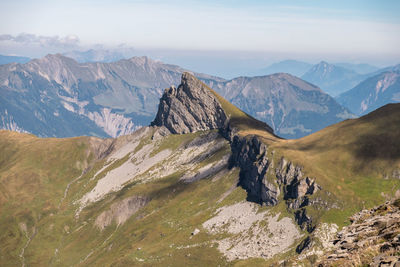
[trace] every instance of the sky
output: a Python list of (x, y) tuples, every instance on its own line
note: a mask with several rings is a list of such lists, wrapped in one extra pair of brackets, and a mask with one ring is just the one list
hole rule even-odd
[(189, 62), (220, 59), (229, 65), (238, 60), (244, 64), (262, 65), (289, 58), (311, 62), (326, 60), (336, 62), (345, 61), (357, 63), (365, 62), (381, 66), (400, 63), (400, 1), (394, 0), (332, 1), (302, 0), (292, 1), (224, 0), (204, 1), (192, 0), (181, 1), (175, 0), (79, 0), (1, 0), (0, 5), (0, 54), (11, 54), (38, 57), (51, 53), (79, 50), (94, 47), (114, 48), (119, 47), (133, 47), (137, 54), (147, 54), (162, 60)]

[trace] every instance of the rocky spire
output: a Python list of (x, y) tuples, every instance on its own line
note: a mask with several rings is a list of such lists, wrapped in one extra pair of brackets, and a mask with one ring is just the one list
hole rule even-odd
[(160, 102), (157, 114), (155, 120), (150, 124), (153, 126), (165, 126), (171, 133), (178, 134), (182, 134), (199, 131), (214, 129), (222, 129), (226, 124), (228, 117), (214, 93), (203, 83), (191, 74), (187, 72), (182, 74), (181, 83), (178, 88), (172, 87), (165, 90)]

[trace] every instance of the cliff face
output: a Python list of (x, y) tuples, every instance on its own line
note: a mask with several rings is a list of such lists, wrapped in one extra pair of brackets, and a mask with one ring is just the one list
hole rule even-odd
[(217, 98), (207, 87), (207, 86), (192, 75), (188, 73), (183, 73), (181, 83), (178, 88), (172, 87), (166, 89), (160, 101), (158, 112), (155, 119), (151, 125), (154, 126), (165, 126), (172, 134), (182, 134), (213, 129), (222, 129), (227, 121), (227, 116)]
[(305, 207), (311, 204), (308, 198), (322, 188), (311, 178), (303, 175), (302, 168), (287, 161), (282, 157), (278, 166), (274, 166), (273, 161), (273, 152), (268, 154), (268, 148), (257, 136), (247, 137), (241, 137), (234, 134), (231, 144), (232, 156), (230, 165), (240, 167), (240, 176), (239, 185), (243, 187), (248, 193), (248, 199), (255, 202), (269, 206), (277, 205), (280, 200), (284, 200), (289, 210), (293, 212), (296, 221), (302, 229), (306, 229), (309, 233), (315, 229), (315, 223), (311, 217), (307, 214)]
[(231, 143), (232, 155), (232, 159), (231, 163), (236, 166), (240, 167), (240, 179), (239, 184), (248, 191), (248, 198), (259, 203), (264, 203), (268, 205), (276, 205), (278, 202), (278, 197), (280, 194), (279, 186), (274, 182), (266, 179), (268, 170), (270, 169), (271, 163), (267, 155), (267, 146), (261, 142), (258, 138), (254, 136), (250, 139), (242, 138), (235, 134)]

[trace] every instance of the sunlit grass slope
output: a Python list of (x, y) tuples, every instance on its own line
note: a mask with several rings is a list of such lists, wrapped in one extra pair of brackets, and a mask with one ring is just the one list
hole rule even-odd
[(64, 193), (67, 184), (74, 178), (80, 175), (83, 169), (88, 166), (88, 161), (91, 157), (88, 153), (87, 138), (51, 139), (42, 139), (31, 135), (5, 131), (0, 131), (0, 241), (1, 247), (0, 262), (6, 263), (10, 266), (20, 265), (19, 255), (27, 239), (35, 233), (38, 221), (56, 210)]
[(317, 182), (326, 190), (330, 192), (338, 201), (340, 208), (331, 210), (324, 215), (325, 219), (341, 224), (351, 214), (365, 207), (370, 207), (383, 202), (386, 198), (391, 197), (400, 189), (400, 180), (396, 174), (400, 169), (400, 104), (389, 104), (363, 117), (344, 121), (326, 128), (316, 133), (297, 140), (282, 140), (278, 142), (270, 142), (271, 148), (286, 158), (302, 166), (306, 175), (317, 178)]

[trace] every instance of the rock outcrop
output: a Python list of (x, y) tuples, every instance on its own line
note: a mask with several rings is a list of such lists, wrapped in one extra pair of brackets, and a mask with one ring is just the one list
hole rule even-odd
[(293, 212), (296, 221), (301, 228), (311, 232), (316, 228), (311, 216), (307, 215), (305, 207), (310, 205), (309, 197), (322, 188), (312, 178), (304, 176), (300, 166), (296, 166), (282, 158), (280, 164), (274, 169), (272, 161), (268, 156), (268, 148), (257, 136), (247, 137), (241, 137), (235, 134), (231, 143), (232, 156), (231, 159), (231, 166), (236, 166), (240, 168), (240, 174), (239, 185), (243, 187), (248, 193), (248, 200), (271, 206), (277, 205), (281, 194), (289, 209)]
[(114, 220), (117, 225), (123, 224), (133, 215), (140, 209), (146, 205), (149, 201), (149, 198), (142, 196), (133, 196), (124, 199), (111, 205), (109, 209), (101, 213), (96, 219), (94, 224), (101, 230), (104, 230), (107, 226), (111, 225)]
[(276, 205), (278, 202), (278, 197), (280, 194), (280, 190), (278, 184), (273, 181), (268, 181), (266, 174), (269, 169), (271, 163), (267, 155), (267, 146), (263, 143), (255, 136), (249, 139), (236, 135), (233, 139), (231, 146), (232, 153), (231, 164), (240, 167), (240, 177), (239, 184), (247, 190), (249, 199), (260, 203), (264, 203), (267, 205)]
[(189, 73), (186, 72), (182, 74), (181, 83), (178, 88), (173, 87), (173, 86), (165, 90), (160, 102), (157, 115), (151, 126), (165, 126), (172, 134), (183, 134), (192, 132), (223, 128), (228, 118), (216, 96), (213, 93), (206, 85)]
[(356, 214), (350, 218), (351, 225), (345, 227), (337, 234), (337, 238), (333, 240), (334, 250), (329, 253), (321, 261), (319, 266), (337, 266), (341, 265), (348, 266), (400, 266), (400, 198), (392, 202), (389, 202), (369, 210), (364, 210)]

